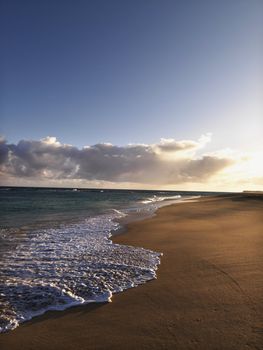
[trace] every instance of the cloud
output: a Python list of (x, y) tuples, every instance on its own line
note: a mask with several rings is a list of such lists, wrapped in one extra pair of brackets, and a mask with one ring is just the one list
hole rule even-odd
[(177, 141), (173, 139), (161, 139), (159, 143), (153, 144), (132, 144), (125, 146), (118, 146), (107, 143), (100, 143), (79, 149), (71, 145), (62, 144), (54, 137), (47, 137), (39, 141), (31, 140), (22, 140), (15, 144), (8, 144), (5, 139), (0, 138), (0, 172), (3, 179), (12, 181), (14, 185), (22, 179), (26, 181), (38, 181), (47, 185), (56, 182), (60, 184), (81, 181), (82, 184), (90, 182), (132, 183), (152, 185), (166, 185), (199, 182), (207, 180), (234, 163), (234, 159), (226, 155), (214, 154), (207, 154), (197, 157), (196, 153), (211, 140), (211, 134), (202, 136), (198, 141), (187, 140)]
[(203, 147), (212, 140), (211, 139), (212, 133), (207, 133), (209, 134), (202, 135), (199, 139), (198, 141), (187, 140), (177, 141), (173, 139), (169, 139), (161, 138), (161, 139), (160, 143), (156, 145), (156, 148), (160, 150), (161, 151), (167, 152), (188, 151), (195, 151)]

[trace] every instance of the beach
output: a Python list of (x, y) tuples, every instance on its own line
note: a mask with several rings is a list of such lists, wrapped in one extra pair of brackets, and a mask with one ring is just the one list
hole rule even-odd
[(128, 224), (125, 232), (113, 238), (115, 243), (142, 247), (163, 253), (157, 272), (157, 278), (138, 287), (113, 295), (111, 303), (92, 304), (72, 308), (62, 312), (49, 312), (23, 324), (14, 330), (0, 335), (0, 350), (61, 349), (219, 349), (263, 349), (263, 343), (263, 210), (263, 198), (261, 194), (245, 193), (203, 198), (171, 205), (159, 209), (154, 217)]

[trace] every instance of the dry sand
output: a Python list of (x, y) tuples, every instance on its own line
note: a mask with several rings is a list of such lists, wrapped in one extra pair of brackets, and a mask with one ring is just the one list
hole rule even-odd
[(231, 349), (235, 350), (248, 349), (263, 349), (263, 195), (243, 194), (225, 197), (211, 197), (195, 202), (182, 203), (160, 209), (155, 217), (139, 222), (129, 224), (127, 232), (115, 238), (115, 242), (145, 247), (164, 253), (158, 272), (158, 279), (114, 296), (112, 303), (82, 306), (63, 312), (50, 312), (22, 325), (15, 330), (0, 336), (0, 350), (84, 349)]

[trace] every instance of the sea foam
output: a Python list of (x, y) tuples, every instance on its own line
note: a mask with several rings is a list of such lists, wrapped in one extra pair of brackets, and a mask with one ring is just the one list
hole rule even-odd
[[(111, 301), (112, 294), (141, 284), (156, 277), (156, 270), (159, 263), (161, 254), (147, 249), (115, 244), (110, 240), (111, 232), (118, 229), (120, 225), (115, 220), (125, 215), (119, 211), (112, 211), (112, 213), (88, 218), (76, 224), (72, 224), (54, 229), (43, 229), (20, 235), (2, 255), (0, 265), (0, 332), (2, 332), (16, 328), (19, 324), (49, 310), (62, 310), (74, 305), (95, 302), (106, 302)], [(14, 241), (14, 235), (5, 234), (5, 241), (8, 247), (8, 237)]]
[(142, 201), (141, 203), (146, 204), (151, 204), (165, 201), (172, 200), (179, 200), (181, 197), (181, 195), (169, 196), (159, 196), (155, 195), (153, 196), (148, 198)]

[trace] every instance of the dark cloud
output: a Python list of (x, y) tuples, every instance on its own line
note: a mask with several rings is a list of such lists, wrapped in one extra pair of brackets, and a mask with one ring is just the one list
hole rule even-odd
[(187, 182), (198, 182), (209, 178), (227, 166), (233, 163), (231, 159), (208, 155), (196, 159), (194, 152), (205, 144), (204, 137), (197, 141), (179, 141), (162, 139), (160, 143), (151, 145), (140, 145), (116, 146), (106, 143), (102, 143), (80, 149), (73, 146), (60, 144), (54, 137), (48, 137), (39, 141), (22, 140), (15, 144), (9, 144), (4, 140), (0, 138), (0, 168), (1, 174), (5, 179), (11, 176), (14, 180), (18, 178), (48, 180), (63, 180), (76, 179), (93, 181), (130, 182), (145, 184), (173, 184)]
[(6, 162), (8, 158), (9, 147), (8, 146), (5, 139), (0, 137), (0, 166)]

